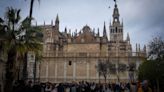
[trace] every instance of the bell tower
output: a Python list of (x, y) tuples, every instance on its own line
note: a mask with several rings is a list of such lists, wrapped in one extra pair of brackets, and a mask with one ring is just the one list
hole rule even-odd
[(123, 41), (123, 23), (120, 23), (119, 16), (120, 16), (116, 1), (115, 2), (113, 13), (113, 17), (112, 15), (113, 19), (112, 24), (111, 23), (109, 28), (110, 30), (110, 41)]

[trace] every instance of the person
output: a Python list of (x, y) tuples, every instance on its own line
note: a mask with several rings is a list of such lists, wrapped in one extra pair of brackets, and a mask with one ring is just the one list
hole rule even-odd
[[(26, 90), (23, 92), (32, 92), (33, 91), (32, 86), (33, 88), (32, 83), (32, 81), (28, 81), (27, 85), (26, 85), (24, 90)], [(22, 84), (21, 82), (20, 84)]]
[(51, 84), (49, 83), (47, 83), (45, 90), (45, 92), (51, 92), (52, 88), (51, 89)]
[(32, 89), (33, 89), (33, 92), (41, 92), (41, 86), (39, 84), (35, 84)]
[(137, 92), (137, 85), (133, 80), (130, 86), (130, 92)]
[(140, 81), (138, 84), (138, 87), (137, 92), (143, 92), (142, 86)]
[(143, 83), (143, 88), (142, 86), (143, 92), (152, 92), (152, 90), (149, 86), (148, 84), (148, 80), (144, 80)]
[(57, 84), (53, 84), (52, 89), (52, 91), (50, 92), (57, 92)]
[(74, 83), (71, 88), (71, 92), (76, 92), (76, 85)]

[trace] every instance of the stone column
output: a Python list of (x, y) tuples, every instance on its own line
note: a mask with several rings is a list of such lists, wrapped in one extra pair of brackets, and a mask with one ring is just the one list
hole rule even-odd
[(66, 64), (67, 66), (66, 60), (64, 63), (64, 82), (66, 82), (66, 78), (67, 70)]
[(46, 81), (48, 81), (48, 73), (49, 69), (47, 68), (49, 68), (48, 63), (47, 61), (46, 64)]
[[(96, 69), (96, 77), (98, 83), (99, 80), (99, 73)], [(98, 66), (98, 62), (97, 60), (96, 66)]]
[(119, 72), (118, 67), (118, 63), (117, 61), (115, 68), (116, 66), (116, 79), (118, 83), (119, 81), (118, 77), (119, 79), (119, 74), (118, 70)]
[(55, 63), (55, 80), (57, 83), (57, 60)]
[(87, 78), (85, 79), (89, 80), (89, 75), (90, 77), (89, 73), (89, 69), (90, 71), (89, 67), (90, 69), (89, 62), (85, 62), (88, 64), (86, 64), (87, 68), (87, 77), (86, 75)]
[(73, 80), (75, 80), (76, 76), (76, 62), (73, 62)]

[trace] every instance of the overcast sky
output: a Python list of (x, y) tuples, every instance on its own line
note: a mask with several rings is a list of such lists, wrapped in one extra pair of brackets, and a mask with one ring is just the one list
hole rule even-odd
[[(106, 26), (108, 31), (109, 31), (109, 24), (111, 20), (112, 22), (112, 16), (114, 5), (114, 4), (113, 0), (41, 0), (40, 4), (35, 0), (34, 9), (33, 15), (35, 19), (35, 23), (37, 20), (37, 24), (40, 25), (44, 23), (45, 20), (46, 24), (51, 24), (51, 20), (55, 21), (56, 16), (57, 14), (59, 15), (60, 23), (60, 31), (63, 31), (65, 27), (72, 30), (73, 32), (76, 28), (79, 31), (83, 26), (88, 25), (92, 28), (96, 28), (94, 29), (100, 28), (101, 33), (102, 32), (104, 21), (106, 22)], [(129, 33), (133, 47), (135, 46), (135, 43), (141, 43), (141, 47), (144, 44), (148, 44), (148, 43), (152, 38), (153, 37), (160, 36), (164, 38), (164, 0), (117, 0), (119, 10), (120, 14), (120, 18), (121, 22), (123, 19), (124, 27), (124, 37), (125, 39), (128, 31)], [(0, 17), (3, 17), (6, 9), (6, 7), (11, 6), (15, 8), (20, 8), (21, 10), (21, 14), (23, 17), (28, 16), (30, 3), (30, 0), (0, 0)]]

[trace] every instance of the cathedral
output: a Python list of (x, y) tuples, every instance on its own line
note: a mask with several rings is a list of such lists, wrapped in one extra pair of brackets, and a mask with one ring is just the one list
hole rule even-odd
[[(97, 67), (99, 63), (105, 61), (110, 62), (112, 66), (111, 66), (114, 71), (107, 75), (107, 81), (117, 82), (119, 78), (119, 81), (128, 81), (133, 78), (134, 79), (136, 79), (136, 72), (140, 63), (142, 62), (142, 59), (146, 57), (146, 46), (143, 47), (143, 49), (140, 49), (140, 45), (136, 43), (136, 51), (132, 51), (132, 47), (129, 34), (128, 33), (126, 39), (124, 39), (124, 33), (123, 26), (124, 28), (123, 22), (120, 22), (119, 16), (120, 18), (119, 10), (117, 4), (115, 3), (112, 17), (113, 17), (112, 21), (110, 25), (106, 25), (104, 21), (103, 34), (101, 37), (98, 28), (96, 33), (95, 29), (91, 29), (90, 26), (86, 25), (80, 30), (76, 30), (73, 34), (70, 29), (68, 31), (66, 27), (65, 30), (61, 32), (59, 28), (60, 28), (60, 23), (58, 14), (56, 17), (55, 24), (53, 24), (53, 20), (50, 26), (45, 24), (40, 27), (42, 27), (44, 36), (43, 37), (43, 54), (42, 52), (43, 57), (42, 61), (38, 64), (38, 72), (37, 76), (41, 82), (46, 82), (48, 81), (57, 83), (60, 82), (84, 81), (95, 82), (101, 81), (104, 82), (104, 77), (99, 75), (99, 71), (98, 71)], [(133, 65), (133, 71), (129, 70), (130, 65)], [(106, 29), (106, 27), (109, 27), (109, 30)]]

